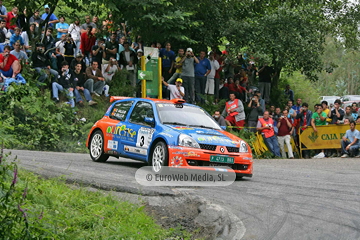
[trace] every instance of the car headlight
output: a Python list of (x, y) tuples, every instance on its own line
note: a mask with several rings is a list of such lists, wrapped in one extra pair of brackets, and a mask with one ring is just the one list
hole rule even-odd
[(248, 152), (248, 147), (246, 143), (247, 142), (241, 141), (240, 142), (240, 146), (239, 151), (240, 153), (244, 153)]
[(179, 136), (178, 143), (179, 146), (189, 147), (196, 148), (200, 148), (199, 144), (194, 140), (196, 139), (194, 139), (188, 135), (184, 134), (180, 134)]

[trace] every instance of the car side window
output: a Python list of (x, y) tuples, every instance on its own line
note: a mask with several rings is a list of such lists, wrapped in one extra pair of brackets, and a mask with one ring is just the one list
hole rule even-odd
[(152, 118), (154, 118), (153, 108), (151, 104), (147, 102), (143, 102), (141, 101), (137, 103), (132, 112), (130, 118), (130, 122), (143, 125), (150, 126), (150, 124), (145, 122), (145, 117)]
[(115, 119), (120, 121), (124, 121), (130, 109), (133, 104), (133, 101), (128, 101), (124, 102), (120, 102), (115, 104), (111, 112), (110, 117), (110, 118)]

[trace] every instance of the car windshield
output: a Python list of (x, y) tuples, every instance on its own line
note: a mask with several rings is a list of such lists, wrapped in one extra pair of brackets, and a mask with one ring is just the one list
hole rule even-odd
[(174, 104), (166, 104), (158, 103), (157, 106), (161, 123), (164, 124), (187, 126), (206, 128), (217, 129), (221, 129), (212, 117), (201, 108), (191, 106)]

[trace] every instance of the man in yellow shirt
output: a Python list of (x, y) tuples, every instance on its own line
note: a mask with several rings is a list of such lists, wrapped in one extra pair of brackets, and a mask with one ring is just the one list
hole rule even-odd
[(181, 78), (182, 68), (182, 63), (181, 61), (184, 56), (184, 48), (183, 50), (182, 48), (178, 50), (178, 55), (175, 60), (175, 67), (176, 71), (175, 72), (172, 76), (167, 82), (167, 83), (172, 84), (174, 84), (176, 79)]

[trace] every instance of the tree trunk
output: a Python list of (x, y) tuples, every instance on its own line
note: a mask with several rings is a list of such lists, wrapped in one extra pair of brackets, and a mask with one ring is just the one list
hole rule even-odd
[(275, 65), (274, 67), (275, 73), (274, 77), (272, 79), (272, 84), (271, 84), (272, 86), (270, 87), (274, 88), (278, 88), (279, 81), (280, 75), (282, 68), (281, 66), (277, 66)]

